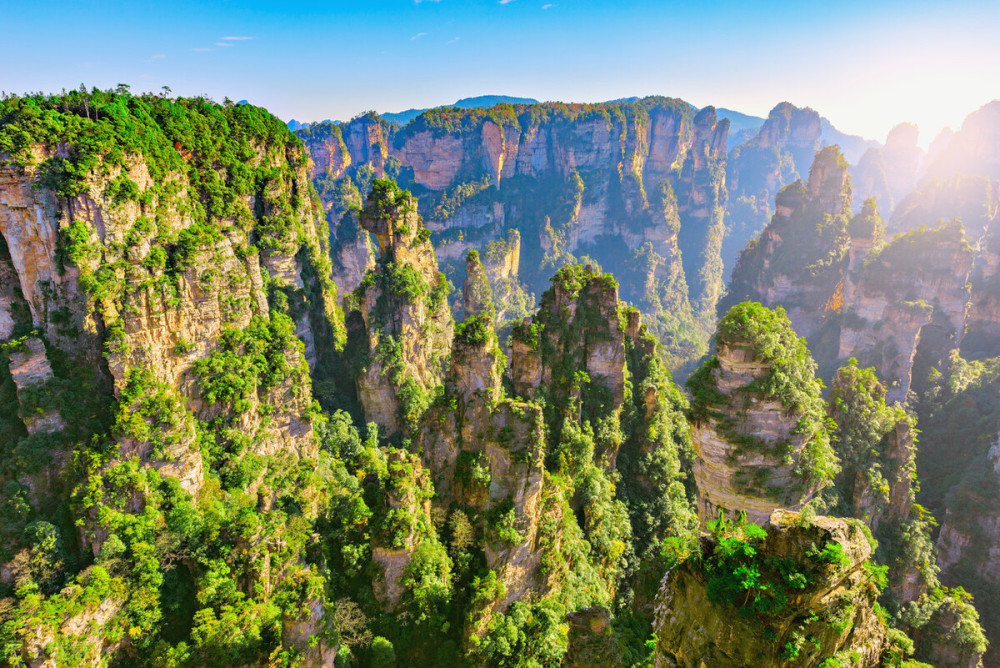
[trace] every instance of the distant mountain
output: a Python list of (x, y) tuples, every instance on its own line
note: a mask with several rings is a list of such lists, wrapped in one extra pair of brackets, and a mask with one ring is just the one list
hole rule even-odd
[(732, 110), (724, 108), (717, 108), (716, 112), (719, 119), (729, 119), (730, 125), (727, 143), (727, 151), (732, 149), (738, 145), (744, 143), (757, 133), (765, 121), (765, 118), (745, 114)]
[[(453, 107), (465, 109), (488, 108), (500, 103), (517, 104), (536, 104), (540, 102), (536, 99), (498, 95), (485, 95), (461, 99), (450, 105), (440, 105), (446, 107)], [(409, 109), (404, 111), (383, 113), (381, 117), (399, 125), (405, 125), (428, 109)]]
[(823, 145), (838, 145), (845, 159), (852, 164), (857, 164), (863, 154), (870, 148), (875, 148), (880, 146), (879, 142), (854, 135), (850, 135), (837, 130), (826, 117), (821, 117), (821, 140)]

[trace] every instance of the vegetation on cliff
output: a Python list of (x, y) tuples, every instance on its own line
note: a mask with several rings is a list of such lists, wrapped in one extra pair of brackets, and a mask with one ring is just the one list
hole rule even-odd
[[(804, 492), (809, 497), (830, 484), (839, 468), (837, 456), (831, 448), (822, 395), (823, 383), (816, 376), (816, 365), (803, 339), (797, 336), (782, 308), (769, 309), (756, 302), (744, 302), (735, 306), (720, 320), (716, 337), (717, 354), (706, 361), (687, 381), (692, 394), (691, 415), (695, 421), (711, 420), (725, 440), (731, 444), (733, 460), (760, 455), (768, 456), (778, 465), (791, 466), (801, 489), (772, 489), (758, 477), (769, 472), (765, 468), (754, 471), (752, 480), (743, 480), (743, 484), (768, 496), (791, 499)], [(740, 409), (755, 399), (774, 401), (781, 406), (785, 419), (794, 423), (788, 438), (768, 441), (745, 431), (747, 426), (738, 418)], [(744, 385), (727, 392), (719, 391), (719, 356), (741, 350), (747, 359), (737, 362), (754, 364), (761, 370), (747, 377)]]
[[(899, 663), (912, 645), (891, 623), (913, 635), (918, 656), (941, 666), (973, 661), (985, 648), (975, 609), (962, 589), (941, 586), (930, 543), (932, 519), (914, 500), (912, 417), (886, 400), (877, 375), (852, 363), (840, 371), (825, 403), (814, 360), (783, 309), (738, 303), (718, 324), (715, 353), (690, 380), (691, 404), (666, 370), (701, 351), (721, 284), (726, 128), (713, 111), (661, 98), (602, 105), (500, 106), (484, 111), (433, 110), (400, 130), (369, 114), (345, 126), (311, 126), (302, 137), (327, 145), (326, 172), (309, 186), (303, 145), (272, 116), (252, 106), (130, 93), (122, 88), (0, 100), (0, 320), (6, 335), (0, 361), (0, 661), (14, 665), (412, 665), (552, 666), (599, 649), (629, 665), (647, 665), (667, 648), (654, 604), (686, 575), (705, 590), (697, 605), (671, 607), (669, 614), (695, 614), (681, 636), (715, 618), (746, 649), (791, 664)], [(842, 156), (832, 147), (818, 153), (809, 186), (791, 185), (778, 196), (792, 222), (770, 268), (814, 284), (843, 270), (852, 239), (879, 240), (882, 224), (873, 201), (851, 219)], [(945, 376), (927, 368), (919, 406), (933, 440), (963, 428), (969, 471), (953, 460), (927, 493), (932, 509), (990, 506), (990, 418), (967, 419), (970, 403), (992, 415), (993, 365), (953, 358)], [(816, 502), (768, 527), (702, 516), (708, 534), (698, 534), (698, 430), (715, 429), (733, 446), (729, 464), (761, 457), (791, 471), (790, 478), (744, 477), (742, 491), (792, 506), (819, 496), (859, 522), (815, 517)], [(529, 175), (481, 165), (518, 132), (573, 148), (574, 168)], [(394, 155), (412, 141), (476, 141), (499, 127), (440, 189)], [(858, 273), (911, 268), (916, 246), (965, 238), (952, 227), (912, 234), (884, 247)], [(356, 251), (357, 288), (338, 304), (331, 261)], [(980, 526), (952, 517), (949, 524), (968, 552), (981, 548)], [(597, 210), (613, 211), (600, 230), (586, 226)], [(748, 430), (743, 418), (757, 411), (767, 429)], [(467, 224), (472, 211), (487, 221), (479, 232)], [(823, 588), (841, 587), (838, 598), (811, 596)], [(945, 459), (941, 451), (921, 454), (921, 462)], [(611, 158), (585, 158), (596, 145)], [(669, 156), (664, 137), (684, 148)]]

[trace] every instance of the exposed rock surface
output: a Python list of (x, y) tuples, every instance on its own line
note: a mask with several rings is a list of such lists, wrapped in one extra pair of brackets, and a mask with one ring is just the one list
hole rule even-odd
[(393, 450), (388, 457), (388, 493), (386, 501), (392, 521), (386, 535), (376, 538), (372, 546), (372, 557), (382, 568), (382, 577), (375, 582), (373, 587), (376, 597), (386, 610), (395, 609), (406, 589), (401, 582), (404, 572), (419, 544), (427, 538), (430, 525), (430, 506), (433, 489), (429, 475), (417, 457), (402, 450)]
[(944, 572), (963, 562), (969, 552), (975, 551), (977, 555), (974, 568), (985, 579), (1000, 584), (1000, 544), (992, 539), (1000, 534), (1000, 505), (996, 504), (1000, 498), (1000, 440), (989, 451), (988, 460), (992, 467), (990, 474), (994, 488), (984, 488), (978, 501), (980, 506), (972, 516), (950, 509), (945, 517), (937, 540), (938, 564)]
[(820, 356), (823, 346), (817, 344), (827, 320), (837, 307), (840, 274), (847, 243), (844, 227), (851, 200), (847, 163), (834, 147), (817, 153), (806, 184), (797, 182), (782, 189), (775, 198), (776, 212), (756, 243), (749, 245), (740, 258), (734, 270), (727, 297), (720, 304), (720, 312), (745, 299), (753, 299), (767, 306), (783, 305), (798, 334), (809, 339), (812, 348)]
[(405, 427), (404, 421), (416, 419), (413, 408), (402, 403), (395, 389), (411, 382), (425, 393), (443, 381), (443, 361), (450, 347), (453, 325), (446, 296), (447, 282), (438, 270), (434, 252), (416, 209), (416, 202), (408, 192), (399, 191), (395, 185), (383, 181), (385, 190), (374, 190), (361, 216), (362, 227), (376, 236), (380, 247), (380, 259), (377, 267), (367, 275), (359, 290), (359, 308), (366, 330), (368, 360), (365, 369), (357, 378), (358, 397), (367, 417), (392, 434)]
[(623, 324), (620, 319), (617, 283), (610, 275), (596, 273), (589, 265), (581, 273), (579, 267), (565, 269), (554, 277), (552, 289), (543, 296), (538, 324), (519, 329), (513, 337), (513, 355), (511, 366), (515, 393), (532, 398), (541, 386), (552, 392), (567, 392), (579, 399), (580, 386), (564, 375), (562, 369), (576, 361), (589, 376), (590, 380), (607, 388), (611, 396), (611, 407), (618, 408), (624, 399), (625, 340)]
[(874, 364), (890, 386), (888, 400), (904, 400), (909, 389), (913, 362), (922, 333), (935, 329), (943, 340), (936, 352), (937, 363), (946, 358), (949, 351), (958, 347), (965, 329), (966, 313), (969, 297), (967, 282), (974, 258), (960, 225), (953, 224), (928, 234), (906, 236), (895, 239), (849, 278), (851, 299), (846, 306), (849, 314), (842, 327), (838, 354), (839, 358), (856, 357), (865, 364)]
[[(45, 346), (39, 338), (27, 337), (17, 348), (9, 353), (9, 370), (20, 395), (27, 395), (34, 391), (44, 391), (44, 387), (54, 376), (46, 354)], [(21, 416), (29, 435), (39, 432), (53, 432), (65, 429), (66, 423), (57, 410), (41, 406), (36, 410)]]
[[(781, 398), (754, 391), (754, 386), (772, 373), (772, 364), (755, 356), (750, 344), (734, 341), (719, 341), (710, 376), (705, 382), (719, 394), (711, 413), (692, 422), (692, 441), (695, 449), (694, 474), (698, 489), (698, 513), (703, 523), (717, 516), (720, 510), (734, 516), (744, 510), (749, 521), (764, 524), (775, 509), (781, 507), (797, 509), (812, 498), (820, 486), (814, 483), (803, 483), (799, 460), (805, 457), (805, 450), (814, 439), (826, 437), (811, 430), (803, 431), (799, 422), (801, 417), (783, 405)], [(741, 444), (752, 439), (753, 447)]]
[(884, 146), (867, 150), (852, 170), (851, 175), (858, 201), (872, 197), (876, 197), (882, 210), (889, 216), (898, 203), (913, 190), (922, 171), (925, 154), (917, 145), (918, 129), (915, 125), (906, 123), (895, 126), (889, 133)]
[[(132, 662), (140, 651), (150, 656), (171, 611), (169, 597), (215, 618), (215, 608), (196, 597), (194, 544), (227, 545), (210, 565), (231, 590), (228, 602), (242, 605), (240, 633), (281, 615), (273, 596), (303, 570), (305, 541), (286, 532), (288, 515), (275, 511), (318, 460), (310, 372), (318, 373), (345, 334), (326, 255), (326, 231), (309, 191), (304, 150), (278, 119), (255, 107), (93, 89), (45, 98), (4, 97), (0, 166), (0, 339), (38, 331), (6, 348), (11, 380), (25, 412), (26, 433), (11, 432), (4, 403), (0, 506), (19, 509), (2, 522), (4, 646), (32, 665), (69, 666)], [(179, 512), (189, 528), (202, 526), (204, 502), (228, 514), (239, 495), (255, 518), (229, 537), (173, 533)], [(299, 498), (296, 517), (315, 519), (317, 500)], [(40, 133), (33, 119), (44, 113), (53, 131)], [(38, 471), (59, 482), (40, 493)], [(266, 536), (272, 529), (284, 534), (280, 545)], [(251, 648), (240, 661), (255, 662), (258, 649)], [(313, 623), (322, 617), (322, 605), (313, 603)], [(283, 598), (291, 609), (295, 593)]]
[(611, 625), (610, 614), (606, 609), (594, 607), (571, 613), (567, 617), (569, 628), (569, 647), (562, 665), (566, 668), (588, 668), (622, 666), (622, 652)]
[[(113, 629), (109, 623), (120, 613), (125, 601), (121, 597), (112, 596), (94, 601), (81, 602), (82, 592), (78, 585), (63, 591), (60, 596), (73, 603), (71, 611), (59, 618), (49, 618), (44, 613), (40, 615), (25, 641), (19, 657), (33, 668), (60, 668), (71, 665), (89, 668), (100, 668), (107, 665), (107, 655), (113, 655), (126, 641), (119, 636), (117, 640), (108, 637)], [(72, 664), (66, 660), (67, 649), (78, 651), (73, 654)]]
[[(542, 556), (538, 542), (543, 472), (542, 461), (545, 438), (541, 409), (535, 405), (505, 398), (500, 378), (506, 361), (493, 332), (493, 303), (484, 267), (471, 250), (467, 264), (468, 272), (464, 287), (466, 320), (457, 328), (445, 388), (445, 400), (429, 409), (415, 443), (433, 476), (438, 502), (444, 510), (454, 501), (480, 518), (486, 538), (485, 551), (487, 567), (496, 572), (507, 593), (504, 599), (495, 603), (502, 608), (513, 601), (548, 592), (539, 568)], [(513, 509), (513, 520), (503, 536), (489, 526), (489, 515), (507, 508)]]
[[(883, 652), (887, 646), (886, 627), (874, 611), (878, 591), (865, 567), (872, 551), (858, 523), (821, 516), (802, 521), (794, 513), (778, 510), (771, 515), (765, 527), (767, 536), (758, 544), (752, 562), (761, 563), (768, 559), (787, 560), (797, 572), (804, 574), (805, 586), (791, 594), (787, 605), (770, 614), (743, 614), (741, 609), (757, 599), (752, 590), (732, 601), (708, 588), (713, 575), (704, 571), (695, 559), (684, 560), (666, 573), (657, 596), (654, 632), (656, 637), (655, 666), (668, 666), (736, 668), (743, 666), (818, 666), (831, 656), (840, 659), (850, 656), (853, 665), (871, 667), (883, 665)], [(843, 554), (843, 562), (827, 563), (806, 556), (810, 547), (829, 546)], [(716, 539), (705, 537), (701, 548), (706, 559), (717, 550)], [(762, 578), (768, 578), (767, 570), (761, 567)]]
[[(647, 308), (656, 333), (686, 358), (702, 350), (705, 337), (696, 333), (692, 317), (700, 317), (705, 330), (723, 285), (720, 251), (724, 230), (726, 140), (729, 121), (718, 119), (712, 107), (699, 111), (677, 99), (649, 98), (641, 101), (598, 105), (504, 105), (488, 110), (431, 110), (402, 128), (375, 130), (378, 120), (365, 115), (335, 131), (314, 126), (299, 132), (308, 147), (316, 146), (319, 158), (313, 160), (313, 177), (334, 224), (334, 236), (339, 236), (347, 190), (364, 186), (368, 168), (377, 176), (391, 175), (419, 195), (426, 226), (433, 231), (440, 261), (458, 271), (467, 249), (477, 249), (486, 257), (487, 245), (519, 230), (520, 279), (532, 292), (541, 293), (553, 267), (586, 254), (617, 274), (636, 274), (625, 282), (624, 297)], [(341, 175), (338, 162), (330, 159), (338, 132), (351, 158), (351, 167)], [(346, 267), (337, 285), (353, 286), (362, 274)], [(504, 292), (497, 275), (491, 275), (499, 294)]]
[[(919, 348), (924, 351), (925, 366), (938, 365), (962, 342), (969, 299), (968, 282), (974, 256), (960, 225), (952, 224), (932, 230), (921, 229), (887, 242), (882, 237), (883, 224), (874, 203), (867, 201), (860, 214), (850, 217), (851, 188), (846, 164), (833, 148), (818, 152), (807, 186), (792, 184), (776, 195), (776, 214), (759, 239), (742, 254), (722, 308), (745, 298), (785, 307), (796, 331), (807, 338), (826, 376), (848, 357), (857, 357), (864, 365), (875, 365), (889, 387), (889, 401), (906, 399)], [(981, 327), (988, 333), (988, 322)]]

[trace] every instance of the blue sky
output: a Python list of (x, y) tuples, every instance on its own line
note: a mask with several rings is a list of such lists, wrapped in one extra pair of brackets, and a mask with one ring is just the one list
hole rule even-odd
[(568, 0), (422, 0), (293, 2), (247, 1), (188, 2), (4, 0), (0, 28), (0, 89), (17, 92), (127, 83), (135, 90), (158, 90), (166, 84), (177, 94), (243, 99), (265, 106), (286, 120), (346, 119), (366, 110), (391, 111), (436, 105), (479, 94), (504, 94), (565, 101), (598, 101), (635, 95), (661, 94), (762, 115), (782, 100), (817, 109), (841, 129), (881, 140), (895, 123), (908, 120), (921, 126), (921, 143), (927, 144), (944, 125), (958, 126), (967, 113), (1000, 96), (1000, 41), (994, 36), (1000, 21), (999, 2), (934, 3), (930, 2), (683, 2)]

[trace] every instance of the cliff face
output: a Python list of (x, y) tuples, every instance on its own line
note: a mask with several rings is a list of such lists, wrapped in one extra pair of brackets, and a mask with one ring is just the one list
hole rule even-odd
[(930, 534), (932, 526), (922, 508), (915, 504), (915, 419), (898, 406), (886, 404), (886, 389), (871, 369), (861, 369), (852, 361), (837, 372), (830, 391), (830, 415), (833, 420), (832, 444), (841, 461), (841, 469), (836, 478), (837, 512), (864, 521), (878, 542), (875, 554), (877, 561), (890, 565), (889, 590), (897, 603), (915, 601), (937, 584)]
[[(796, 331), (807, 338), (826, 376), (850, 356), (876, 368), (889, 385), (889, 401), (906, 399), (915, 363), (923, 369), (939, 365), (960, 345), (966, 329), (969, 294), (967, 286), (974, 255), (960, 225), (953, 224), (930, 230), (923, 228), (885, 242), (883, 238), (884, 224), (873, 200), (868, 200), (857, 215), (849, 216), (851, 189), (847, 166), (834, 148), (827, 148), (816, 155), (808, 186), (793, 183), (776, 196), (776, 214), (757, 242), (747, 247), (737, 265), (723, 307), (747, 298), (786, 308)], [(988, 337), (990, 316), (981, 316), (984, 335)], [(981, 313), (990, 298), (984, 296)]]
[(728, 205), (725, 218), (726, 233), (721, 246), (725, 277), (729, 277), (741, 251), (767, 224), (774, 211), (771, 205), (772, 199), (782, 187), (806, 176), (814, 155), (822, 144), (823, 121), (814, 110), (798, 108), (786, 102), (777, 105), (754, 135), (731, 150), (727, 160)]
[[(443, 374), (442, 362), (449, 349), (453, 326), (447, 299), (447, 281), (438, 270), (433, 248), (417, 213), (415, 200), (389, 181), (379, 181), (380, 186), (374, 190), (361, 217), (362, 228), (376, 236), (380, 249), (379, 265), (366, 276), (356, 295), (367, 338), (367, 364), (357, 378), (358, 396), (367, 419), (374, 422), (391, 434), (412, 429), (427, 404), (427, 392), (442, 382)], [(397, 393), (397, 388), (409, 388), (405, 393)]]
[(818, 113), (808, 108), (798, 108), (785, 101), (772, 109), (756, 136), (741, 146), (735, 148), (731, 157), (733, 164), (728, 185), (734, 195), (756, 195), (762, 192), (773, 195), (784, 185), (805, 174), (815, 153), (819, 149), (822, 132), (821, 120)]
[(846, 230), (851, 199), (847, 164), (834, 146), (816, 154), (807, 185), (797, 182), (782, 189), (775, 198), (776, 212), (758, 240), (744, 250), (733, 272), (727, 297), (720, 304), (720, 313), (744, 299), (756, 300), (768, 306), (783, 305), (798, 334), (806, 337), (819, 357), (830, 346), (825, 330), (843, 298), (840, 277), (847, 254), (848, 238)]
[(965, 330), (969, 295), (967, 284), (974, 256), (961, 227), (956, 223), (930, 231), (923, 231), (896, 238), (872, 257), (868, 257), (863, 266), (848, 274), (845, 292), (845, 319), (840, 332), (839, 358), (857, 357), (863, 364), (874, 364), (888, 384), (890, 401), (905, 400), (910, 387), (914, 359), (922, 339), (924, 353), (936, 367), (947, 359), (949, 351), (958, 348)]
[[(818, 666), (828, 659), (852, 661), (857, 666), (886, 666), (892, 651), (884, 620), (880, 618), (875, 607), (879, 589), (870, 565), (871, 548), (857, 522), (825, 517), (799, 518), (796, 514), (778, 510), (771, 515), (764, 529), (723, 523), (715, 526), (712, 536), (701, 540), (701, 561), (680, 555), (680, 562), (667, 571), (657, 597), (655, 666), (728, 666), (763, 665)], [(731, 570), (740, 566), (756, 575), (752, 580), (735, 578)], [(780, 572), (773, 564), (784, 563)], [(730, 547), (723, 550), (722, 540)]]
[(852, 170), (851, 176), (857, 198), (862, 201), (870, 197), (876, 197), (882, 210), (889, 216), (898, 204), (913, 190), (922, 171), (925, 156), (924, 151), (917, 146), (918, 128), (912, 124), (899, 124), (889, 132), (884, 146), (867, 150)]
[[(1000, 546), (993, 541), (1000, 533), (1000, 506), (996, 503), (1000, 497), (1000, 446), (994, 443), (987, 455), (987, 462), (992, 466), (986, 472), (986, 478), (990, 483), (977, 490), (963, 490), (963, 498), (957, 504), (950, 508), (944, 518), (937, 542), (938, 563), (942, 571), (957, 570), (971, 570), (979, 574), (986, 581), (1000, 584)], [(971, 517), (964, 513), (973, 503), (976, 508)], [(968, 494), (976, 495), (969, 499)]]
[[(335, 130), (318, 126), (300, 131), (303, 140), (320, 155), (313, 163), (313, 177), (339, 237), (354, 191), (366, 192), (372, 175), (396, 178), (420, 197), (420, 210), (436, 244), (446, 275), (458, 274), (466, 251), (474, 248), (487, 255), (487, 247), (517, 230), (520, 236), (519, 282), (525, 292), (543, 292), (552, 267), (586, 257), (625, 278), (625, 297), (643, 305), (657, 334), (684, 358), (704, 348), (704, 333), (723, 285), (719, 257), (725, 205), (725, 150), (728, 121), (719, 121), (711, 108), (699, 112), (679, 100), (651, 98), (639, 102), (598, 105), (502, 105), (486, 110), (430, 110), (400, 129), (388, 129), (366, 116)], [(346, 173), (327, 158), (336, 139), (352, 157)], [(352, 147), (351, 136), (370, 135), (374, 126), (381, 128), (370, 145)], [(361, 276), (347, 269), (337, 284), (351, 288)], [(342, 242), (334, 241), (335, 253), (364, 257), (354, 250), (339, 250)]]
[(995, 179), (1000, 177), (1000, 162), (997, 158), (997, 149), (1000, 144), (1000, 101), (994, 100), (965, 118), (959, 131), (951, 135), (944, 146), (940, 148), (929, 162), (928, 175), (935, 177), (945, 177), (960, 174), (979, 174)]
[(749, 522), (764, 524), (774, 509), (782, 507), (798, 509), (831, 483), (837, 466), (822, 419), (822, 402), (819, 383), (814, 376), (816, 367), (802, 341), (797, 338), (782, 310), (774, 312), (748, 301), (733, 308), (721, 322), (716, 337), (716, 353), (689, 380), (693, 401), (692, 439), (695, 452), (694, 475), (698, 490), (698, 511), (702, 524), (723, 512), (732, 516), (744, 511)]
[[(3, 445), (2, 504), (20, 509), (5, 520), (0, 582), (13, 632), (3, 640), (35, 665), (76, 665), (71, 656), (98, 666), (111, 655), (134, 656), (148, 649), (139, 637), (157, 637), (160, 593), (146, 597), (141, 580), (156, 593), (168, 570), (192, 594), (199, 585), (163, 564), (182, 564), (184, 574), (196, 562), (162, 515), (181, 505), (201, 519), (191, 499), (217, 500), (228, 494), (259, 496), (261, 512), (280, 527), (284, 520), (273, 513), (284, 477), (318, 456), (311, 415), (310, 370), (317, 374), (343, 336), (343, 322), (329, 275), (325, 226), (310, 196), (302, 147), (277, 119), (254, 107), (221, 107), (202, 100), (175, 101), (94, 90), (55, 99), (6, 98), (0, 132), (0, 337), (9, 339), (4, 352), (24, 430)], [(260, 530), (247, 526), (244, 548), (215, 566), (244, 570), (243, 589), (262, 606), (277, 589), (306, 572), (301, 545), (291, 542), (274, 567)], [(126, 528), (143, 515), (162, 518), (139, 532)], [(58, 519), (57, 508), (73, 508), (74, 523)], [(52, 596), (60, 579), (72, 585)], [(33, 615), (37, 625), (17, 624)], [(212, 133), (222, 123), (229, 132)]]

